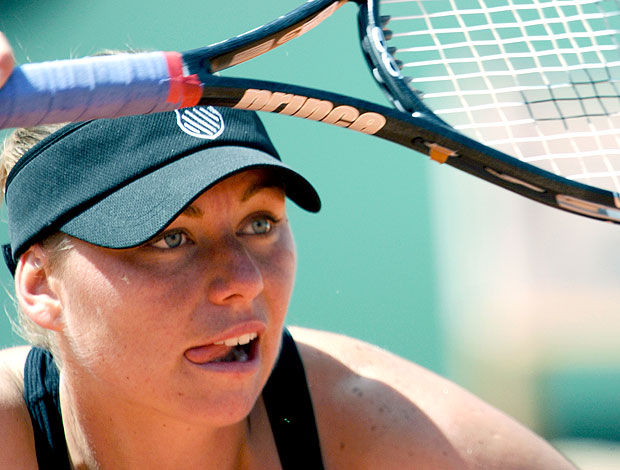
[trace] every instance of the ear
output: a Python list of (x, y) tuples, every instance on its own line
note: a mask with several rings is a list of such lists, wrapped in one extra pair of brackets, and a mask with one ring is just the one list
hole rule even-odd
[(57, 331), (63, 328), (61, 302), (50, 284), (49, 271), (49, 258), (47, 252), (38, 244), (34, 244), (20, 257), (15, 274), (15, 286), (16, 294), (21, 310), (38, 325), (44, 328)]

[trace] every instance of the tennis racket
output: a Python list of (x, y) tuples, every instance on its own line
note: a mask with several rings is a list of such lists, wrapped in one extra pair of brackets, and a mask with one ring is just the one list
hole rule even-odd
[(203, 48), (184, 52), (158, 52), (96, 57), (19, 66), (0, 93), (0, 128), (157, 112), (198, 105), (224, 106), (289, 115), (327, 123), (392, 141), (543, 204), (604, 221), (620, 223), (620, 46), (619, 4), (614, 0), (357, 0), (360, 43), (372, 76), (388, 95), (392, 108), (334, 93), (280, 83), (222, 76), (215, 73), (256, 57), (309, 31), (342, 7), (348, 0), (310, 0), (291, 12), (249, 32)]

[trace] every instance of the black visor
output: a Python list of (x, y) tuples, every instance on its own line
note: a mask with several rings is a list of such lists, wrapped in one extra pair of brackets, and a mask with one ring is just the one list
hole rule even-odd
[(168, 225), (180, 212), (205, 190), (227, 177), (244, 170), (262, 168), (276, 172), (282, 181), (288, 197), (303, 209), (313, 212), (320, 210), (320, 198), (308, 181), (281, 161), (262, 124), (255, 113), (226, 108), (196, 107), (172, 112), (92, 121), (68, 125), (38, 143), (19, 160), (8, 176), (5, 199), (7, 204), (10, 245), (9, 261), (14, 263), (31, 244), (59, 231), (96, 245), (112, 248), (127, 248), (144, 243)]

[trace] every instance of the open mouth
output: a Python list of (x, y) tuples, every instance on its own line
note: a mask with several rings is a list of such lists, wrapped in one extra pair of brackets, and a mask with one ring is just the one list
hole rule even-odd
[(258, 342), (259, 344), (258, 332), (252, 332), (236, 337), (231, 337), (209, 344), (193, 347), (185, 351), (184, 356), (191, 362), (195, 364), (234, 363), (243, 363), (251, 361), (258, 356)]
[(216, 359), (210, 362), (246, 362), (250, 359), (252, 351), (252, 347), (255, 340), (251, 340), (249, 343), (242, 345), (237, 345), (232, 347), (228, 353), (224, 356)]
[(257, 333), (251, 333), (235, 338), (231, 338), (221, 342), (217, 342), (214, 344), (230, 346), (230, 350), (223, 356), (210, 361), (213, 362), (246, 362), (253, 357), (254, 344), (257, 342)]

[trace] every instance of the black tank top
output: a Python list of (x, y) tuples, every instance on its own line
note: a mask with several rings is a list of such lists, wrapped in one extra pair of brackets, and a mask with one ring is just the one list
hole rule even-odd
[[(282, 349), (277, 363), (263, 391), (263, 396), (283, 470), (309, 469), (324, 470), (323, 466), (317, 430), (303, 365), (294, 341), (289, 332), (284, 329)], [(50, 353), (40, 348), (32, 348), (27, 358), (24, 371), (25, 399), (32, 421), (39, 470), (70, 470), (69, 461), (60, 408), (59, 393), (59, 373)]]

